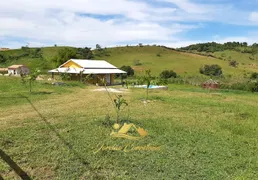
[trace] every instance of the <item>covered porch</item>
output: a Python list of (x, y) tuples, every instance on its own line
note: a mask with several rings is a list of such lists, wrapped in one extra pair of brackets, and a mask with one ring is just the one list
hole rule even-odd
[(52, 79), (54, 79), (55, 74), (67, 74), (70, 76), (70, 80), (85, 82), (86, 82), (97, 85), (104, 85), (105, 82), (107, 86), (108, 85), (115, 85), (115, 75), (118, 74), (122, 74), (127, 73), (118, 69), (93, 69), (73, 68), (58, 68), (48, 71), (48, 72), (52, 74)]

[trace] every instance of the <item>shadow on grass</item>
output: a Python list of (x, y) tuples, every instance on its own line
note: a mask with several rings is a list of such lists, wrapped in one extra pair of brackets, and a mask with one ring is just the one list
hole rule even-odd
[[(31, 179), (28, 174), (24, 171), (12, 160), (10, 156), (7, 155), (4, 151), (0, 149), (0, 157), (9, 165), (22, 180), (31, 180)], [(0, 180), (3, 179), (0, 174)]]
[(53, 92), (47, 92), (44, 91), (40, 92), (32, 92), (29, 94), (36, 95), (47, 95), (55, 93)]
[(34, 110), (38, 115), (45, 123), (52, 132), (54, 132), (57, 137), (61, 140), (64, 145), (68, 147), (68, 148), (76, 157), (83, 165), (89, 165), (89, 162), (85, 161), (80, 155), (78, 152), (73, 149), (72, 145), (63, 138), (58, 132), (52, 124), (51, 126), (51, 123), (47, 121), (47, 120), (38, 110), (30, 100), (28, 97), (21, 95), (20, 96), (21, 98), (25, 98)]

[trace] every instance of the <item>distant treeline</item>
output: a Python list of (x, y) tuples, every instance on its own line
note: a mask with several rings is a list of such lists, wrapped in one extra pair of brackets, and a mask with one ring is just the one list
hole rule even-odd
[(238, 51), (244, 53), (256, 53), (258, 49), (258, 44), (256, 43), (255, 42), (252, 46), (251, 44), (249, 47), (247, 42), (229, 42), (222, 44), (221, 44), (214, 42), (209, 42), (207, 43), (203, 43), (195, 44), (180, 48), (178, 50), (190, 51), (207, 52), (212, 52), (228, 50), (233, 50)]

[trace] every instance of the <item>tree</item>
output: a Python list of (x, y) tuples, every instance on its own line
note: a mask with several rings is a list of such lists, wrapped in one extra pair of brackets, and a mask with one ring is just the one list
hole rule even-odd
[(177, 76), (176, 72), (175, 72), (172, 70), (165, 70), (160, 73), (160, 78), (164, 79), (168, 79), (173, 77), (174, 78), (178, 77)]
[(127, 78), (127, 76), (134, 76), (134, 69), (130, 66), (122, 66), (120, 69), (126, 72), (127, 72), (127, 74), (123, 74), (122, 77), (123, 78)]
[(78, 48), (77, 51), (77, 57), (83, 59), (92, 59), (93, 58), (93, 54), (91, 50), (91, 48), (86, 47), (84, 48)]
[(56, 66), (58, 66), (64, 63), (68, 60), (74, 58), (78, 57), (76, 56), (76, 52), (75, 49), (69, 48), (65, 48), (60, 50), (59, 49), (58, 55), (56, 57), (55, 56), (53, 60), (56, 64)]
[(32, 87), (33, 83), (39, 75), (40, 75), (41, 71), (37, 69), (33, 70), (30, 74), (23, 74), (23, 73), (21, 74), (22, 82), (22, 83), (26, 85), (27, 84), (29, 84), (29, 90), (30, 94), (32, 91)]
[(202, 67), (201, 67), (199, 71), (201, 72), (199, 73), (209, 76), (218, 76), (222, 75), (222, 69), (219, 65), (215, 64), (211, 65), (205, 65)]
[(102, 47), (98, 44), (96, 44), (96, 50), (97, 50), (101, 51), (102, 49)]
[(0, 63), (5, 63), (7, 59), (6, 56), (5, 56), (1, 54), (0, 55)]

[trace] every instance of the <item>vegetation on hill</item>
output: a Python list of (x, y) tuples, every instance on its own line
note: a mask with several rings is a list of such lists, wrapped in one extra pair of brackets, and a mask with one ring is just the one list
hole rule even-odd
[[(154, 76), (158, 76), (164, 70), (172, 70), (182, 77), (187, 77), (200, 75), (199, 68), (205, 65), (210, 65), (214, 64), (219, 66), (222, 68), (224, 76), (236, 77), (243, 76), (248, 77), (252, 73), (258, 71), (258, 58), (257, 54), (247, 53), (242, 53), (233, 49), (239, 46), (242, 48), (252, 48), (244, 43), (228, 43), (224, 45), (219, 45), (216, 43), (206, 43), (211, 47), (220, 47), (222, 46), (231, 50), (215, 51), (214, 53), (200, 52), (196, 50), (184, 52), (180, 49), (177, 50), (170, 48), (155, 45), (151, 46), (145, 45), (108, 48), (103, 48), (97, 44), (95, 50), (91, 50), (90, 48), (58, 47), (33, 48), (23, 47), (19, 49), (0, 52), (0, 67), (6, 67), (13, 64), (24, 64), (33, 69), (37, 68), (41, 69), (43, 73), (58, 66), (70, 58), (89, 59), (104, 59), (118, 67), (126, 66), (130, 66), (134, 69), (135, 75), (140, 75), (144, 74), (145, 70), (151, 69)], [(252, 47), (258, 47), (255, 43)], [(195, 48), (195, 45), (190, 46)]]
[(245, 42), (229, 42), (222, 44), (214, 42), (209, 42), (207, 43), (202, 43), (190, 45), (186, 47), (179, 48), (179, 50), (193, 51), (204, 52), (211, 52), (213, 53), (217, 51), (232, 50), (233, 50), (244, 53), (257, 53), (258, 51), (258, 44), (254, 43), (253, 45), (247, 46), (249, 45)]

